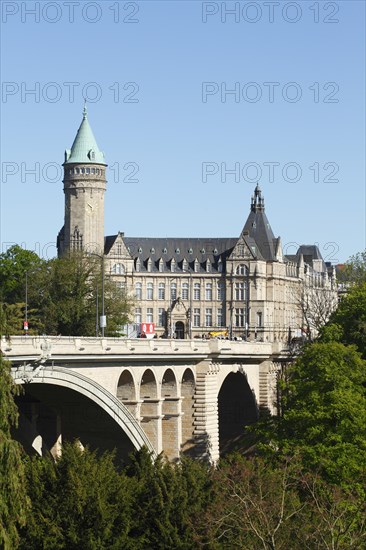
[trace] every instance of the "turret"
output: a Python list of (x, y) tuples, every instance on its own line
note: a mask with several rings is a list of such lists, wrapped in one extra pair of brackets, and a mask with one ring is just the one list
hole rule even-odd
[(64, 173), (65, 212), (64, 225), (59, 234), (57, 240), (58, 255), (60, 256), (68, 250), (81, 250), (102, 254), (104, 250), (104, 194), (106, 190), (106, 165), (104, 155), (99, 149), (88, 121), (86, 107), (84, 107), (83, 118), (72, 146), (70, 150), (65, 150)]

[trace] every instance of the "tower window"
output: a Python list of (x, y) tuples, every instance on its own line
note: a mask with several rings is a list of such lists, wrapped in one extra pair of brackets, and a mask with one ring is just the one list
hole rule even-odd
[(86, 174), (90, 174), (90, 168), (86, 168)]
[(91, 171), (92, 174), (95, 174), (95, 168), (92, 168)]

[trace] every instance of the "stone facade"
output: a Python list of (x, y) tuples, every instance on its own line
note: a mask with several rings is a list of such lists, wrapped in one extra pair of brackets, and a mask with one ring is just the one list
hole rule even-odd
[(253, 194), (248, 217), (240, 235), (234, 238), (160, 238), (128, 237), (122, 232), (104, 238), (104, 193), (106, 188), (104, 156), (98, 149), (84, 110), (84, 117), (71, 150), (66, 152), (64, 168), (65, 223), (58, 237), (59, 255), (70, 249), (81, 249), (92, 252), (103, 250), (105, 273), (135, 299), (132, 336), (140, 335), (142, 323), (154, 323), (157, 336), (172, 338), (198, 338), (216, 336), (264, 342), (286, 342), (309, 331), (314, 314), (301, 306), (306, 295), (326, 296), (332, 304), (336, 302), (335, 271), (324, 263), (317, 246), (301, 245), (295, 255), (284, 256), (280, 238), (274, 236), (265, 212), (264, 198), (258, 184)]

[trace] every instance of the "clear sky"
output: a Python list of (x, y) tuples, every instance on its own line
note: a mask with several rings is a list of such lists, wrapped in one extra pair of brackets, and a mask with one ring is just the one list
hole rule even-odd
[(65, 148), (70, 148), (82, 118), (83, 94), (88, 100), (88, 117), (98, 144), (109, 165), (105, 212), (106, 236), (122, 231), (128, 236), (238, 237), (248, 215), (251, 195), (258, 180), (265, 198), (266, 212), (276, 236), (281, 236), (285, 253), (294, 253), (298, 244), (318, 244), (325, 260), (339, 263), (365, 247), (365, 1), (234, 2), (166, 1), (101, 1), (18, 2), (2, 0), (1, 241), (3, 250), (15, 242), (46, 257), (54, 257), (56, 236), (63, 224), (64, 200), (61, 168)]

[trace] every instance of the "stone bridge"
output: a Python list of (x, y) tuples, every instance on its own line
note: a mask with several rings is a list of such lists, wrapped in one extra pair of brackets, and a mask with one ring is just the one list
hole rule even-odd
[(118, 455), (125, 458), (131, 450), (145, 445), (155, 454), (162, 452), (171, 460), (177, 459), (182, 453), (216, 462), (221, 453), (238, 446), (246, 425), (256, 421), (259, 407), (267, 407), (273, 412), (276, 399), (276, 375), (282, 363), (289, 359), (282, 343), (243, 342), (224, 340), (186, 340), (56, 337), (17, 336), (1, 340), (1, 353), (11, 361), (13, 378), (17, 384), (22, 384), (25, 390), (19, 398), (20, 424), (17, 435), (28, 450), (42, 454), (47, 450), (57, 455), (60, 451), (62, 441), (79, 439), (80, 444), (103, 450), (116, 448)]

